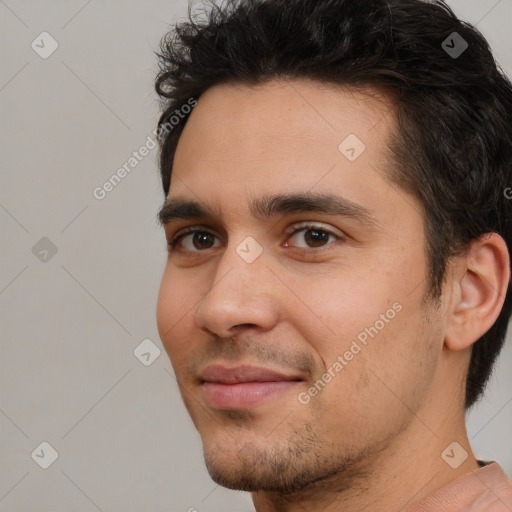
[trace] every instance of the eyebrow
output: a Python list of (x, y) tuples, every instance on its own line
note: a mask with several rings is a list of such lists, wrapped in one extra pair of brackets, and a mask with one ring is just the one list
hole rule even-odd
[[(249, 211), (254, 218), (261, 220), (268, 219), (280, 214), (286, 214), (308, 212), (322, 213), (327, 215), (340, 216), (352, 219), (370, 227), (377, 227), (381, 225), (368, 209), (343, 197), (335, 195), (306, 192), (304, 193), (266, 195), (254, 200), (249, 207)], [(220, 219), (220, 215), (206, 204), (178, 196), (167, 200), (158, 214), (158, 221), (164, 226), (175, 219)]]

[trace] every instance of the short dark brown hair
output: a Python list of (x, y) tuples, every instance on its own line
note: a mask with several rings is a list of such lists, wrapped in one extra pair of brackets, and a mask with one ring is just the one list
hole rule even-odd
[[(198, 99), (211, 86), (224, 83), (255, 85), (277, 78), (308, 79), (335, 85), (384, 91), (393, 102), (399, 126), (388, 148), (395, 165), (389, 179), (418, 198), (424, 209), (427, 260), (429, 264), (428, 299), (440, 298), (448, 259), (466, 249), (471, 241), (486, 233), (495, 232), (503, 237), (510, 251), (512, 241), (510, 201), (505, 192), (512, 183), (512, 85), (494, 58), (486, 40), (476, 28), (460, 20), (443, 1), (399, 0), (227, 0), (221, 7), (214, 4), (202, 19), (189, 8), (188, 20), (177, 24), (162, 40), (157, 55), (160, 67), (155, 86), (162, 103), (162, 114), (159, 120), (160, 169), (164, 194), (168, 195), (175, 151), (188, 115), (180, 115), (178, 122), (169, 129), (169, 118), (192, 98)], [(496, 359), (503, 345), (512, 308), (510, 282), (504, 304), (496, 323), (473, 345), (466, 383), (465, 408), (471, 407), (482, 394)]]

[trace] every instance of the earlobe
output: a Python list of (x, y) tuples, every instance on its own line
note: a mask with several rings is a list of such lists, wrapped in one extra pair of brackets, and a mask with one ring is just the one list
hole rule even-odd
[(452, 274), (452, 302), (448, 311), (447, 326), (445, 338), (445, 345), (448, 349), (456, 351), (465, 349), (469, 347), (490, 329), (500, 314), (505, 298), (510, 278), (510, 266), (508, 249), (502, 237), (495, 233), (484, 235), (473, 241), (467, 253), (459, 258)]

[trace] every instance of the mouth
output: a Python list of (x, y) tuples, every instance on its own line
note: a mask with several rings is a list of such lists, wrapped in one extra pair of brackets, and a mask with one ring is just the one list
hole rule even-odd
[(221, 410), (241, 410), (255, 407), (288, 391), (304, 380), (298, 375), (289, 375), (262, 367), (246, 366), (228, 367), (220, 365), (212, 365), (205, 368), (199, 377), (203, 395), (207, 403), (213, 408)]

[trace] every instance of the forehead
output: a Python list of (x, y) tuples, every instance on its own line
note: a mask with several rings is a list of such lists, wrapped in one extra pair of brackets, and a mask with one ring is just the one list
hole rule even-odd
[(365, 195), (367, 203), (383, 195), (374, 189), (384, 182), (383, 170), (388, 161), (386, 150), (389, 138), (395, 127), (394, 111), (390, 102), (382, 93), (370, 89), (358, 90), (339, 87), (306, 80), (276, 80), (255, 86), (221, 84), (208, 89), (199, 99), (185, 126), (176, 150), (171, 178), (170, 196), (186, 196), (197, 199), (212, 198), (211, 204), (228, 200), (234, 207), (240, 200), (242, 194), (247, 199), (274, 192), (295, 193), (309, 192), (330, 193), (337, 191), (347, 199), (360, 203)]
[(253, 86), (237, 84), (219, 84), (209, 89), (201, 96), (182, 133), (176, 153), (183, 153), (190, 144), (199, 144), (194, 149), (194, 156), (204, 158), (271, 158), (287, 151), (307, 155), (325, 151), (338, 153), (338, 144), (353, 133), (367, 146), (377, 147), (386, 141), (389, 130), (394, 129), (394, 109), (386, 96), (376, 90), (347, 88), (308, 80), (273, 80), (266, 83)]

